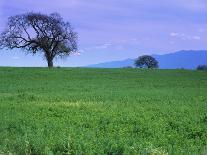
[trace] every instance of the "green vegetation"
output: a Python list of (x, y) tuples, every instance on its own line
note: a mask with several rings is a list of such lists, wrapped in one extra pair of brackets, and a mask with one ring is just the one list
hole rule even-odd
[(199, 65), (197, 68), (197, 70), (200, 70), (207, 71), (207, 65)]
[(149, 68), (147, 69), (159, 68), (159, 62), (153, 57), (149, 55), (145, 55), (138, 57), (135, 61), (135, 66), (139, 68)]
[(0, 68), (0, 154), (4, 154), (8, 153), (15, 154), (105, 154), (113, 155), (130, 154), (199, 154), (206, 153), (207, 139), (207, 73), (202, 71), (170, 70), (153, 70), (131, 69), (103, 69), (63, 68), (59, 69), (33, 68)]

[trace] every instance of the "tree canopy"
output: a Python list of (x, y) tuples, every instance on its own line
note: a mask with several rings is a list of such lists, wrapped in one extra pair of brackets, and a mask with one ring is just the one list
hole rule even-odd
[(27, 13), (10, 17), (7, 24), (6, 28), (0, 35), (0, 47), (10, 49), (19, 48), (31, 53), (35, 54), (39, 52), (43, 53), (47, 61), (49, 67), (53, 67), (53, 62), (54, 58), (61, 58), (69, 55), (74, 52), (77, 52), (77, 41), (78, 37), (76, 31), (75, 33), (69, 22), (65, 22), (61, 16), (57, 13), (53, 13), (49, 15), (38, 13), (29, 12), (31, 13)]
[(205, 70), (206, 72), (207, 68), (207, 65), (199, 65), (198, 67), (197, 65), (197, 70)]
[(158, 68), (159, 66), (158, 65), (158, 61), (153, 57), (148, 55), (144, 55), (142, 56), (141, 56), (135, 60), (135, 65), (136, 67), (145, 68), (149, 68), (147, 69), (154, 68)]

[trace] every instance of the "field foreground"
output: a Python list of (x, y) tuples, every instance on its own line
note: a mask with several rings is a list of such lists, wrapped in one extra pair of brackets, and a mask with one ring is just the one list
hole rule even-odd
[(130, 154), (164, 154), (205, 154), (207, 149), (207, 72), (190, 71), (180, 70), (149, 70), (127, 69), (104, 69), (64, 68), (58, 69), (36, 68), (0, 68), (0, 154), (18, 154), (22, 155), (27, 154), (105, 154), (113, 155)]

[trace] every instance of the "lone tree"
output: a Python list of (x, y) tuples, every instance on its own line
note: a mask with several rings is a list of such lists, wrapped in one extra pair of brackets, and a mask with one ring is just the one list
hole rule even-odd
[(158, 68), (159, 66), (158, 65), (158, 61), (153, 57), (148, 55), (144, 55), (142, 56), (141, 56), (137, 59), (135, 61), (135, 65), (136, 67), (145, 68), (151, 69), (154, 68)]
[(10, 17), (7, 24), (6, 28), (0, 35), (0, 47), (10, 49), (19, 48), (31, 53), (35, 54), (39, 52), (43, 53), (47, 61), (49, 67), (53, 67), (53, 62), (54, 58), (62, 58), (69, 55), (74, 52), (77, 52), (77, 33), (73, 31), (73, 29), (69, 22), (63, 21), (62, 17), (57, 13), (53, 13), (49, 15), (39, 13), (35, 13), (32, 12)]
[(197, 70), (203, 70), (207, 71), (207, 65), (199, 65), (197, 68)]

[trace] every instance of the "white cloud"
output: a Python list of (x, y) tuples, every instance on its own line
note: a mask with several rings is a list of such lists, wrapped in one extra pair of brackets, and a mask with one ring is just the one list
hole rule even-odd
[(110, 43), (106, 43), (101, 45), (100, 45), (92, 47), (92, 48), (97, 49), (106, 49), (110, 47), (111, 46), (113, 45)]
[(80, 48), (79, 53), (84, 53), (85, 51), (85, 49), (81, 49)]
[(182, 40), (201, 40), (201, 37), (196, 35), (190, 35), (182, 33), (172, 32), (170, 34), (171, 37), (178, 38)]
[(76, 52), (71, 55), (75, 56), (81, 56), (81, 53), (80, 52)]
[(17, 60), (21, 58), (17, 56), (16, 56), (15, 56), (10, 59)]
[(87, 51), (85, 49), (81, 49), (76, 52), (71, 55), (75, 56), (80, 56)]
[(193, 39), (197, 40), (201, 40), (201, 37), (199, 36), (193, 36)]
[(180, 36), (179, 35), (179, 33), (171, 32), (170, 35), (172, 37)]

